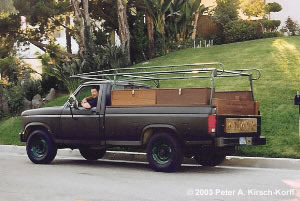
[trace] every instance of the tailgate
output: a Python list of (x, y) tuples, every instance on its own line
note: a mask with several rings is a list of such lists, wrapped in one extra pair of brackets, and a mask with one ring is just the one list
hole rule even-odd
[(261, 115), (236, 116), (222, 115), (217, 115), (217, 125), (215, 142), (216, 146), (221, 147), (227, 146), (248, 145), (266, 145), (266, 137), (260, 136), (261, 130)]

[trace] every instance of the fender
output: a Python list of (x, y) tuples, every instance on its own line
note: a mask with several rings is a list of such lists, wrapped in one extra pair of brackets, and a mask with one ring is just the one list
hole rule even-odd
[(147, 131), (147, 130), (152, 129), (161, 129), (170, 130), (174, 132), (171, 132), (171, 134), (176, 136), (177, 137), (181, 140), (182, 140), (182, 138), (179, 133), (177, 129), (173, 126), (168, 124), (150, 124), (152, 125), (145, 126), (142, 131), (141, 141), (143, 145), (144, 143), (144, 136)]
[(52, 132), (50, 128), (47, 124), (39, 122), (32, 122), (26, 125), (24, 130), (25, 138), (26, 140), (27, 138), (30, 133), (26, 132), (32, 127), (42, 127), (46, 129), (49, 133), (51, 138), (54, 140), (53, 137)]

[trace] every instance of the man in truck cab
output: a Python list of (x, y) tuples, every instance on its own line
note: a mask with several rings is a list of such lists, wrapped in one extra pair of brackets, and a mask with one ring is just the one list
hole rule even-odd
[(99, 93), (99, 86), (92, 86), (91, 89), (91, 96), (84, 98), (81, 103), (81, 106), (87, 109), (89, 109), (97, 106), (97, 104)]

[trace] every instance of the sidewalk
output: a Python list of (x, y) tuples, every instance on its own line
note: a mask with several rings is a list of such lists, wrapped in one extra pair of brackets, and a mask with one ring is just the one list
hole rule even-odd
[[(283, 169), (287, 169), (300, 170), (300, 159), (278, 158), (251, 157), (227, 156), (225, 161), (220, 166), (243, 167), (268, 168)], [(110, 160), (138, 161), (139, 162), (147, 162), (146, 153), (132, 152), (108, 151), (107, 152), (103, 159)], [(0, 146), (0, 154), (15, 154), (22, 155), (26, 156), (26, 150), (25, 146), (1, 145)], [(82, 158), (78, 150), (64, 149), (60, 149), (62, 150), (58, 150), (57, 156), (63, 158)], [(184, 160), (184, 164), (188, 164), (197, 165), (193, 159), (185, 158)]]

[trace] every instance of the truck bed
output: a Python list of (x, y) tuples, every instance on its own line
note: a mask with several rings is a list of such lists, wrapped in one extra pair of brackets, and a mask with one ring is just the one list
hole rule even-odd
[(208, 115), (213, 114), (215, 110), (213, 106), (204, 105), (195, 107), (183, 106), (179, 107), (165, 106), (156, 107), (150, 106), (124, 106), (120, 107), (112, 106), (106, 108), (105, 119), (106, 137), (110, 140), (122, 140), (139, 141), (141, 137), (140, 134), (147, 130), (148, 126), (159, 127), (160, 125), (163, 127), (167, 125), (170, 129), (174, 129), (183, 137), (185, 141), (206, 139), (212, 137), (207, 133), (208, 125)]

